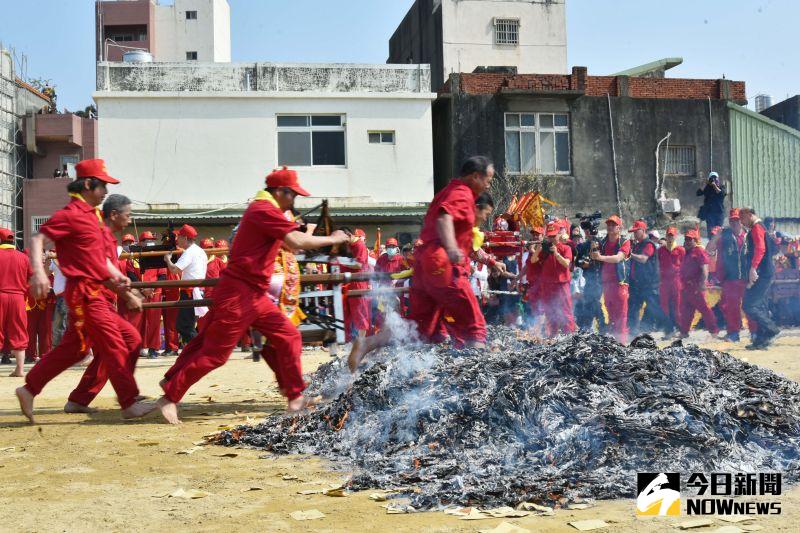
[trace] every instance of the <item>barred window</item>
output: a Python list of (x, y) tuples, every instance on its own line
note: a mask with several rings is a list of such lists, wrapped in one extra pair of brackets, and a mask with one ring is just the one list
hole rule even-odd
[(187, 11), (185, 12), (186, 16), (186, 20), (197, 20), (197, 13), (196, 9), (191, 11)]
[(391, 145), (395, 144), (395, 131), (368, 131), (368, 139), (370, 144), (389, 144)]
[(41, 226), (45, 224), (49, 220), (50, 216), (31, 216), (31, 235), (38, 233)]
[(495, 44), (500, 45), (513, 45), (515, 46), (519, 44), (519, 19), (498, 19), (500, 18), (494, 20), (495, 32)]
[(695, 153), (695, 146), (669, 146), (665, 154), (665, 174), (669, 175), (684, 176), (696, 176)]
[(567, 114), (559, 113), (505, 113), (505, 150), (506, 172), (510, 174), (569, 174), (571, 170), (570, 159), (569, 118)]
[(278, 115), (277, 119), (278, 145), (278, 165), (297, 166), (335, 166), (342, 167), (346, 166), (345, 115)]
[(186, 60), (188, 61), (197, 60), (198, 58), (198, 52), (196, 51), (187, 51), (186, 54)]

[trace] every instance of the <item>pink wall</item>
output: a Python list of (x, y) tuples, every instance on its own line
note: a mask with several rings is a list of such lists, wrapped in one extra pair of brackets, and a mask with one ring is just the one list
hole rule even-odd
[[(96, 2), (100, 5), (99, 14), (96, 8), (96, 56), (99, 61), (103, 55), (105, 34), (104, 27), (113, 26), (122, 26), (145, 25), (147, 29), (147, 40), (118, 43), (124, 46), (146, 49), (155, 55), (155, 4), (153, 0), (131, 0), (121, 1), (108, 0)], [(107, 49), (107, 61), (122, 61), (122, 54), (127, 51), (110, 45)]]
[(26, 179), (23, 183), (23, 211), (24, 243), (27, 248), (30, 242), (32, 221), (32, 216), (50, 216), (57, 210), (66, 205), (68, 198), (66, 189), (67, 185), (71, 180), (60, 178), (54, 179)]

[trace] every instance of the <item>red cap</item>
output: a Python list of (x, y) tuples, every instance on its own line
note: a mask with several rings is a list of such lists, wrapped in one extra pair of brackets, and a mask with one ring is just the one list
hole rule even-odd
[(700, 236), (698, 230), (694, 229), (690, 229), (685, 232), (685, 237), (690, 239), (699, 240)]
[(542, 227), (535, 227), (531, 228), (531, 230), (532, 233), (544, 234), (545, 233), (545, 229)]
[(640, 229), (646, 231), (648, 230), (647, 223), (643, 220), (637, 220), (629, 230), (631, 232), (633, 232)]
[(14, 233), (10, 230), (6, 228), (0, 228), (0, 240), (6, 241), (8, 240), (12, 240), (14, 237)]
[(740, 218), (740, 212), (739, 208), (734, 208), (729, 211), (729, 220), (739, 220)]
[(298, 182), (298, 176), (296, 171), (289, 169), (285, 165), (280, 169), (273, 170), (266, 178), (266, 186), (269, 188), (286, 187), (292, 190), (302, 196), (310, 196), (310, 193), (300, 186)]
[(678, 233), (677, 228), (673, 226), (669, 226), (666, 231), (666, 235), (671, 235), (676, 236)]
[(615, 215), (612, 215), (605, 220), (606, 224), (611, 223), (621, 226), (623, 225), (623, 221), (622, 220), (619, 216)]
[(229, 245), (227, 241), (223, 239), (218, 239), (220, 240), (215, 241), (214, 246), (217, 248), (228, 248)]
[(148, 231), (144, 231), (140, 234), (139, 239), (139, 241), (150, 240), (156, 240), (155, 236), (152, 232)]
[(135, 237), (131, 234), (124, 234), (122, 238), (122, 243), (131, 242), (131, 243), (136, 242), (136, 241)]
[(386, 246), (399, 246), (398, 242), (396, 238), (388, 238), (386, 242)]
[(196, 230), (191, 225), (185, 224), (177, 231), (177, 235), (180, 235), (190, 239), (195, 239), (198, 234)]
[(560, 224), (556, 223), (551, 223), (547, 225), (546, 232), (546, 236), (557, 236), (560, 230)]
[(366, 235), (363, 229), (355, 229), (353, 234), (358, 237), (366, 237)]
[(214, 247), (214, 242), (212, 239), (208, 238), (204, 238), (199, 244), (201, 248), (205, 249), (209, 249)]
[(722, 228), (719, 226), (714, 226), (711, 230), (711, 235), (715, 235), (719, 234)]
[(118, 184), (120, 181), (108, 175), (106, 166), (103, 159), (89, 159), (81, 161), (75, 165), (76, 179), (93, 177), (106, 183), (113, 184)]

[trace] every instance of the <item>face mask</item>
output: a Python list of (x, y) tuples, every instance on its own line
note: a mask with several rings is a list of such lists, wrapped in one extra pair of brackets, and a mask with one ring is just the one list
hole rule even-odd
[(398, 249), (394, 247), (388, 247), (386, 251), (387, 254), (390, 258), (395, 256), (398, 252)]

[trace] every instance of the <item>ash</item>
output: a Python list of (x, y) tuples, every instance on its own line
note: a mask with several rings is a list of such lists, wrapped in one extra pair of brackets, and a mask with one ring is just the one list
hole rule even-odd
[(405, 345), (384, 349), (356, 379), (349, 378), (343, 359), (325, 364), (314, 374), (308, 391), (334, 397), (312, 413), (271, 417), (258, 426), (244, 426), (221, 434), (218, 442), (225, 445), (246, 445), (280, 453), (317, 454), (331, 459), (338, 467), (353, 471), (352, 489), (407, 487), (415, 509), (430, 509), (448, 505), (513, 505), (527, 500), (555, 504), (586, 498), (635, 497), (636, 472), (724, 472), (784, 472), (784, 479), (795, 480), (800, 470), (800, 385), (773, 372), (741, 361), (722, 353), (678, 344), (660, 351), (650, 337), (638, 338), (628, 348), (605, 336), (578, 333), (547, 344), (518, 338), (515, 329), (490, 328), (490, 350), (454, 350), (446, 346)]

